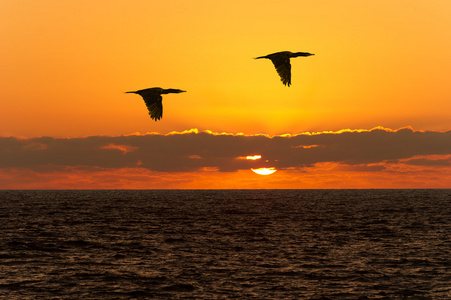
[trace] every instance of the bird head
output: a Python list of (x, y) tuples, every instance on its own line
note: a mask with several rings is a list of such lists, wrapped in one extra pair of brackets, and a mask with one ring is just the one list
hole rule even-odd
[(166, 88), (165, 93), (179, 93), (186, 92), (186, 91), (178, 89), (167, 89)]
[(292, 56), (293, 57), (303, 56), (307, 56), (316, 55), (311, 53), (305, 52), (295, 52), (297, 53), (293, 53)]

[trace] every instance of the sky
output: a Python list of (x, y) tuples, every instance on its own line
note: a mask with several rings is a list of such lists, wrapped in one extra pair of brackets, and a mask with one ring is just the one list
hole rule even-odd
[[(447, 0), (378, 0), (259, 1), (241, 0), (222, 1), (184, 0), (164, 1), (132, 0), (122, 1), (0, 0), (0, 189), (163, 188), (451, 188), (451, 2)], [(151, 120), (141, 96), (126, 92), (150, 87), (177, 88), (188, 92), (163, 96), (163, 118), (157, 122)], [(253, 59), (276, 51), (312, 52), (315, 56), (292, 58), (292, 86), (287, 87), (282, 84), (271, 62)], [(264, 167), (277, 169), (272, 175), (262, 176), (250, 170)], [(245, 159), (260, 154), (260, 159)]]

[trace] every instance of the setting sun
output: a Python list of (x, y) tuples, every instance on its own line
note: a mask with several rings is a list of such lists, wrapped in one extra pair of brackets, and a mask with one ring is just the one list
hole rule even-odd
[(264, 168), (252, 169), (254, 168), (250, 169), (255, 173), (261, 175), (270, 175), (276, 172), (277, 170), (273, 167), (269, 168)]

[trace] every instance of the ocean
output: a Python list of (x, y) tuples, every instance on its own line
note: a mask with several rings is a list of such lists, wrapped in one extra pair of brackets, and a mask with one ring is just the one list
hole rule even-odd
[(451, 299), (451, 190), (78, 190), (28, 191), (0, 191), (0, 299), (261, 299)]

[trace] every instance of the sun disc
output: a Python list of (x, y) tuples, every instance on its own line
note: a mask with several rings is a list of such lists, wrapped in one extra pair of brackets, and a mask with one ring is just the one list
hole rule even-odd
[(251, 168), (252, 171), (257, 174), (262, 175), (268, 175), (272, 174), (277, 171), (274, 167), (270, 167), (272, 168), (261, 168), (255, 169)]

